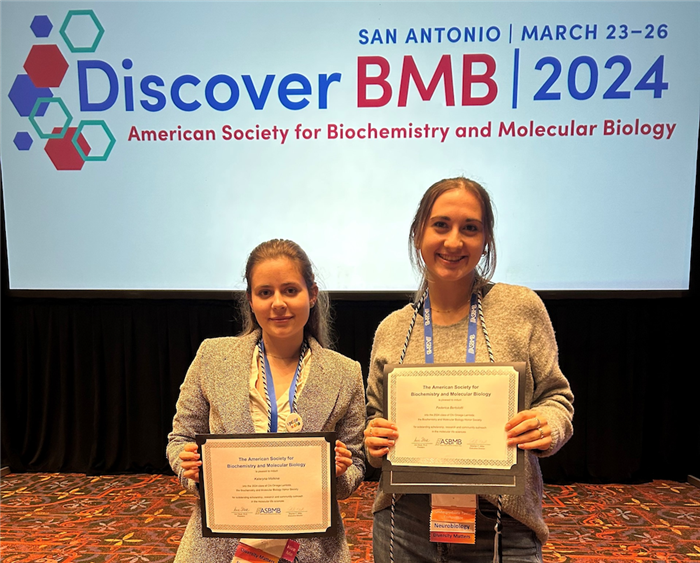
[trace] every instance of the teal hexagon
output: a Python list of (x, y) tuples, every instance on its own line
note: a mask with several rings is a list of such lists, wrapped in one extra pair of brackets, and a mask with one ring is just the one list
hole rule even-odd
[[(41, 97), (37, 99), (29, 116), (29, 120), (40, 138), (44, 139), (63, 138), (72, 120), (72, 116), (62, 99), (59, 97)], [(58, 103), (66, 118), (66, 120), (60, 132), (55, 134), (53, 133), (44, 133), (35, 118), (42, 104), (46, 103)]]
[[(69, 10), (59, 32), (72, 53), (95, 52), (100, 41), (104, 33), (104, 29), (103, 27), (94, 13), (90, 8), (85, 10)], [(70, 21), (75, 16), (89, 16), (97, 29), (97, 34), (91, 46), (87, 47), (78, 47), (73, 44), (66, 31)]]
[[(72, 143), (84, 161), (106, 161), (116, 142), (116, 140), (104, 120), (82, 120), (78, 126), (72, 138)], [(100, 126), (109, 139), (109, 143), (103, 154), (98, 156), (87, 156), (84, 152), (78, 141), (82, 131), (85, 126)]]

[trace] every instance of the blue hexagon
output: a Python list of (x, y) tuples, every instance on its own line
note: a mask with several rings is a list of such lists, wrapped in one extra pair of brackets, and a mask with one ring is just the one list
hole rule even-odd
[[(38, 98), (52, 98), (52, 91), (48, 88), (39, 88), (35, 87), (29, 76), (25, 74), (19, 74), (16, 78), (10, 90), (8, 96), (21, 117), (25, 117), (29, 116)], [(43, 116), (48, 108), (48, 104), (44, 103), (37, 110), (36, 115)]]
[[(104, 33), (104, 29), (94, 12), (90, 9), (84, 10), (69, 10), (59, 32), (72, 53), (95, 52), (100, 41)], [(82, 37), (75, 37), (73, 41), (68, 34), (68, 28), (74, 18), (81, 18), (78, 23), (86, 25), (91, 29), (89, 31), (83, 30)], [(90, 19), (90, 24), (84, 19), (85, 15)]]
[(14, 143), (18, 149), (24, 151), (29, 150), (33, 142), (31, 135), (27, 131), (17, 132), (13, 140)]
[(47, 15), (39, 15), (34, 17), (30, 26), (34, 34), (37, 38), (41, 38), (48, 37), (53, 27), (53, 26)]

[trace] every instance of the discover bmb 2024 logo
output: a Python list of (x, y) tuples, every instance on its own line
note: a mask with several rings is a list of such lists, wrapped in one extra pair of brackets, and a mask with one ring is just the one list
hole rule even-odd
[[(85, 163), (91, 161), (106, 161), (117, 141), (104, 120), (81, 120), (77, 126), (73, 125), (73, 117), (68, 106), (60, 96), (54, 94), (53, 90), (61, 86), (69, 65), (58, 45), (54, 44), (36, 44), (32, 46), (23, 65), (26, 74), (18, 74), (7, 95), (20, 116), (26, 117), (34, 133), (41, 139), (47, 139), (44, 150), (57, 170), (81, 170)], [(58, 32), (69, 51), (74, 54), (96, 52), (105, 30), (92, 9), (68, 11)], [(36, 15), (28, 27), (37, 39), (49, 38), (54, 27), (47, 15)], [(26, 151), (31, 149), (34, 140), (30, 131), (18, 131), (13, 140), (18, 150)], [(96, 154), (94, 147), (100, 147), (100, 154)]]

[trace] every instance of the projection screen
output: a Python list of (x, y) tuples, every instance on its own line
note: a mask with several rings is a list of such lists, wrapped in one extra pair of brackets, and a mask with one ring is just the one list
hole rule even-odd
[(246, 256), (257, 243), (277, 236), (298, 241), (316, 264), (326, 289), (341, 291), (393, 291), (414, 289), (417, 281), (408, 261), (407, 230), (423, 191), (438, 179), (463, 175), (484, 184), (496, 205), (497, 279), (542, 290), (679, 290), (688, 289), (700, 110), (700, 4), (693, 2), (4, 2), (1, 6), (1, 160), (11, 290), (239, 290)]

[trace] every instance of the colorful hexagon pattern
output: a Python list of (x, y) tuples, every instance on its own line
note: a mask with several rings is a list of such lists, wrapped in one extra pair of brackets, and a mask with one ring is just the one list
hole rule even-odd
[[(72, 53), (95, 52), (104, 32), (103, 27), (92, 10), (70, 10), (67, 15), (61, 27), (59, 32), (68, 46)], [(88, 27), (89, 31), (83, 30), (79, 37), (73, 27), (77, 27), (77, 24), (82, 24), (81, 27)]]
[[(17, 74), (7, 95), (20, 116), (28, 119), (38, 137), (47, 140), (44, 150), (57, 170), (81, 170), (86, 161), (106, 161), (117, 141), (104, 120), (82, 120), (77, 127), (70, 127), (73, 118), (62, 98), (54, 94), (50, 88), (59, 88), (66, 75), (69, 64), (57, 44), (35, 44), (31, 48), (23, 65), (26, 74)], [(95, 52), (104, 33), (104, 29), (93, 10), (68, 10), (59, 31), (61, 36), (71, 53)], [(29, 27), (36, 38), (48, 38), (54, 27), (48, 15), (35, 15)], [(17, 150), (28, 151), (35, 141), (29, 131), (18, 131), (13, 140)]]
[(24, 64), (24, 68), (34, 84), (37, 88), (50, 87), (59, 87), (69, 66), (57, 45), (33, 45)]
[[(51, 138), (46, 144), (45, 151), (51, 160), (57, 170), (81, 170), (85, 162), (83, 158), (76, 148), (77, 144), (85, 155), (89, 155), (91, 149), (85, 138), (80, 133), (76, 136), (77, 127), (69, 127), (63, 136)], [(62, 129), (56, 128), (51, 132), (55, 135), (60, 135)], [(76, 135), (75, 145), (73, 139)]]
[[(52, 91), (48, 88), (37, 88), (27, 74), (21, 74), (16, 77), (8, 96), (20, 116), (25, 117), (29, 116), (38, 98), (52, 98)], [(38, 108), (36, 115), (43, 116), (49, 104), (45, 103)]]
[(38, 15), (33, 18), (30, 27), (37, 38), (44, 38), (49, 36), (52, 29), (53, 25), (47, 15)]
[(13, 140), (13, 141), (18, 150), (24, 151), (29, 150), (33, 142), (31, 135), (27, 132), (17, 132)]

